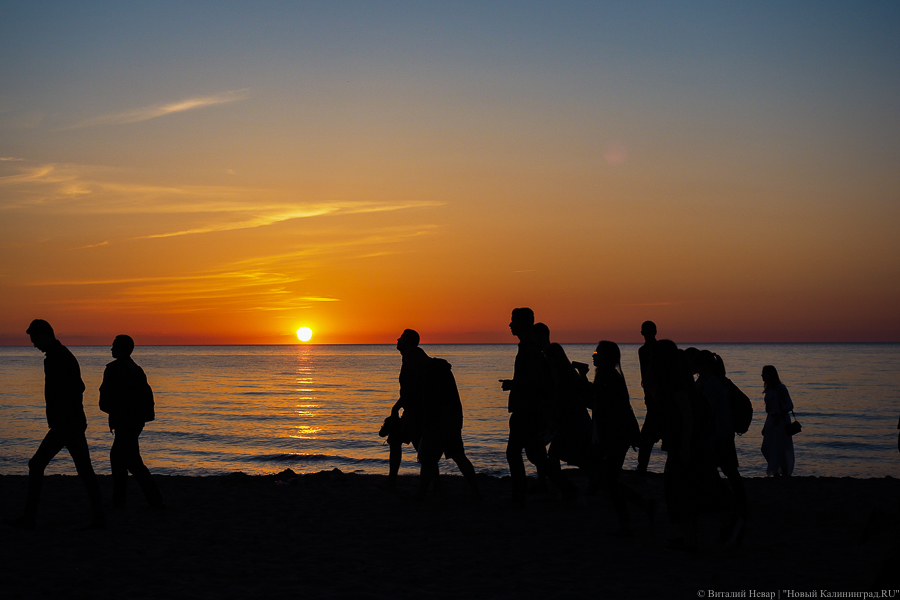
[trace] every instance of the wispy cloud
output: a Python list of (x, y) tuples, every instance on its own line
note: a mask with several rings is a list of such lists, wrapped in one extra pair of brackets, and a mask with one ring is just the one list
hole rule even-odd
[(0, 189), (11, 188), (14, 193), (0, 194), (0, 210), (52, 210), (54, 215), (186, 215), (181, 228), (138, 235), (131, 239), (154, 239), (256, 228), (292, 220), (330, 215), (344, 215), (385, 212), (442, 206), (443, 202), (424, 200), (343, 200), (337, 201), (293, 200), (287, 191), (239, 186), (190, 185), (165, 186), (113, 181), (123, 175), (106, 168), (63, 164), (48, 164), (19, 169), (18, 173), (0, 177)]
[(362, 202), (339, 202), (308, 204), (302, 206), (278, 205), (244, 207), (241, 211), (265, 212), (246, 219), (228, 222), (208, 224), (201, 227), (144, 236), (138, 239), (150, 239), (229, 231), (259, 227), (296, 219), (328, 215), (385, 212), (415, 208), (439, 206), (443, 203), (425, 201), (390, 204), (360, 201)]
[(69, 309), (91, 311), (104, 310), (139, 310), (161, 314), (180, 314), (211, 310), (250, 311), (292, 311), (322, 302), (339, 302), (338, 298), (297, 293), (295, 288), (303, 278), (267, 269), (251, 268), (242, 270), (227, 269), (173, 276), (48, 281), (32, 282), (24, 287), (70, 287), (103, 286), (117, 291), (87, 298), (59, 300)]
[(671, 301), (669, 302), (660, 302), (638, 303), (622, 304), (617, 306), (628, 307), (648, 307), (671, 306), (679, 305), (687, 303), (684, 301)]
[(238, 101), (246, 98), (249, 92), (249, 87), (213, 95), (189, 98), (170, 103), (147, 106), (123, 112), (104, 115), (84, 120), (68, 127), (65, 129), (76, 129), (104, 125), (126, 124), (140, 122), (176, 113), (192, 110)]
[(48, 302), (74, 311), (97, 312), (137, 311), (146, 314), (190, 314), (208, 312), (242, 314), (264, 311), (273, 315), (293, 315), (298, 311), (326, 303), (340, 302), (341, 298), (318, 289), (314, 282), (316, 274), (326, 272), (335, 265), (367, 255), (378, 255), (379, 248), (389, 244), (402, 252), (411, 252), (409, 241), (432, 232), (436, 225), (392, 225), (347, 236), (335, 239), (331, 234), (341, 230), (339, 224), (333, 224), (333, 231), (327, 229), (314, 239), (299, 241), (274, 253), (228, 261), (218, 266), (133, 276), (108, 277), (72, 274), (64, 278), (41, 277), (19, 283), (16, 287), (52, 290), (70, 290), (41, 294), (49, 298)]
[[(14, 165), (15, 174), (0, 176), (0, 219), (8, 223), (21, 219), (51, 219), (56, 223), (71, 217), (81, 223), (98, 223), (104, 226), (80, 228), (65, 250), (92, 252), (130, 241), (153, 241), (187, 239), (191, 236), (214, 236), (241, 230), (266, 233), (265, 227), (283, 226), (274, 233), (285, 234), (288, 227), (303, 230), (303, 245), (290, 249), (292, 260), (303, 257), (304, 263), (312, 256), (340, 255), (347, 260), (376, 257), (405, 251), (397, 242), (402, 239), (431, 234), (437, 226), (420, 220), (434, 208), (444, 206), (444, 202), (425, 199), (391, 198), (318, 199), (301, 197), (299, 191), (235, 185), (157, 185), (128, 181), (134, 174), (106, 167), (65, 164), (25, 165), (18, 163), (1, 163)], [(389, 214), (403, 211), (417, 211), (407, 217), (398, 217), (397, 221), (419, 221), (401, 225), (393, 223), (387, 228), (352, 220), (353, 232), (347, 229), (349, 223), (337, 219), (374, 213)], [(295, 264), (283, 264), (274, 269), (295, 272)], [(315, 227), (303, 226), (311, 219), (317, 219)], [(272, 265), (259, 264), (255, 268), (271, 269)], [(31, 239), (33, 243), (48, 241)]]
[(0, 162), (13, 161), (23, 161), (26, 159), (14, 157), (0, 157)]

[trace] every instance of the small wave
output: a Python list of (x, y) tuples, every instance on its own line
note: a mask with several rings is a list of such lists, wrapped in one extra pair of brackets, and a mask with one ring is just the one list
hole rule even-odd
[(808, 445), (818, 447), (836, 449), (843, 449), (847, 450), (851, 449), (858, 450), (877, 450), (883, 448), (885, 444), (835, 440), (816, 442)]
[(380, 464), (385, 462), (385, 459), (367, 458), (357, 458), (335, 455), (311, 454), (299, 454), (282, 453), (253, 456), (248, 457), (245, 459), (254, 462), (337, 462), (355, 464)]

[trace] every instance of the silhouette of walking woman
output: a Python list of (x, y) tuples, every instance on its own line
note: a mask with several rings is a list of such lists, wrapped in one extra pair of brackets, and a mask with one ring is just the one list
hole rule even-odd
[(765, 365), (762, 370), (761, 376), (764, 382), (765, 406), (767, 417), (762, 431), (763, 439), (761, 450), (767, 461), (767, 476), (790, 476), (794, 470), (795, 457), (792, 439), (788, 429), (790, 422), (790, 413), (794, 407), (787, 387), (782, 383), (775, 367), (771, 365)]
[(593, 356), (593, 362), (596, 369), (594, 385), (593, 428), (593, 444), (601, 482), (608, 490), (616, 511), (619, 527), (613, 534), (621, 536), (631, 535), (626, 499), (645, 507), (652, 522), (655, 505), (646, 501), (635, 491), (621, 483), (620, 475), (629, 447), (637, 446), (640, 440), (640, 430), (630, 402), (630, 397), (621, 368), (621, 357), (618, 345), (610, 341), (600, 341)]

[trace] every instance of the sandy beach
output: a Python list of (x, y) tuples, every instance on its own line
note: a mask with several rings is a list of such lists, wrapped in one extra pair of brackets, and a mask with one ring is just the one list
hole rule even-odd
[[(643, 480), (625, 472), (624, 481), (661, 503), (653, 528), (643, 514), (632, 510), (633, 538), (612, 538), (616, 518), (605, 493), (572, 504), (549, 494), (531, 494), (526, 510), (509, 509), (510, 479), (481, 476), (483, 500), (473, 501), (461, 477), (443, 475), (441, 489), (422, 501), (415, 500), (417, 477), (401, 477), (399, 491), (385, 489), (386, 477), (329, 471), (293, 477), (291, 472), (268, 476), (231, 475), (210, 477), (156, 476), (169, 508), (164, 511), (148, 510), (133, 480), (129, 508), (108, 511), (108, 531), (78, 531), (90, 517), (85, 491), (75, 475), (47, 476), (36, 532), (0, 527), (0, 578), (4, 598), (250, 598), (254, 597), (489, 598), (561, 598), (583, 593), (612, 598), (695, 598), (715, 592), (787, 591), (862, 591), (871, 589), (879, 568), (896, 543), (900, 480), (835, 478), (747, 479), (752, 519), (741, 548), (717, 544), (718, 515), (704, 515), (700, 521), (700, 551), (695, 554), (667, 549), (666, 540), (675, 535), (665, 513), (662, 476), (652, 474)], [(1, 476), (0, 517), (17, 516), (25, 500), (26, 476)], [(874, 535), (865, 545), (858, 542), (873, 514), (877, 515)], [(111, 478), (100, 477), (105, 498), (111, 494)]]

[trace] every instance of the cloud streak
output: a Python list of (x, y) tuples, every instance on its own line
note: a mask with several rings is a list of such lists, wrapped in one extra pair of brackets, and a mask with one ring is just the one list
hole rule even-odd
[(243, 100), (249, 94), (249, 87), (213, 95), (189, 98), (170, 103), (147, 106), (124, 112), (104, 115), (84, 120), (68, 127), (65, 129), (76, 129), (106, 125), (115, 125), (136, 123), (182, 112)]
[(128, 239), (155, 239), (257, 228), (292, 220), (324, 216), (375, 213), (442, 206), (445, 202), (426, 200), (374, 200), (303, 201), (292, 199), (296, 194), (281, 190), (217, 185), (163, 186), (111, 181), (110, 169), (61, 164), (46, 164), (19, 170), (15, 175), (0, 176), (0, 189), (7, 188), (13, 192), (0, 196), (0, 211), (51, 211), (55, 215), (185, 215), (184, 225), (180, 228), (137, 235)]
[(303, 277), (265, 268), (236, 269), (226, 268), (221, 270), (172, 276), (27, 282), (23, 287), (86, 287), (101, 286), (110, 287), (113, 291), (95, 297), (80, 299), (67, 299), (51, 302), (75, 310), (95, 311), (100, 310), (137, 310), (162, 314), (178, 314), (216, 310), (244, 312), (266, 311), (273, 312), (293, 311), (318, 303), (340, 302), (340, 298), (299, 293), (295, 289)]
[[(299, 207), (293, 206), (275, 205), (263, 208), (268, 214), (260, 214), (247, 219), (207, 225), (200, 227), (178, 231), (147, 235), (136, 239), (152, 239), (220, 232), (261, 227), (295, 219), (306, 218), (329, 215), (371, 213), (404, 210), (412, 208), (433, 207), (443, 205), (439, 202), (422, 201), (392, 204), (388, 204), (369, 202), (339, 202), (312, 204)], [(259, 211), (261, 207), (253, 206), (252, 211)]]

